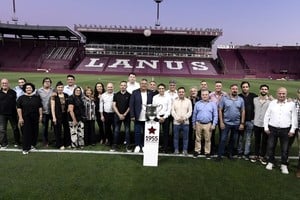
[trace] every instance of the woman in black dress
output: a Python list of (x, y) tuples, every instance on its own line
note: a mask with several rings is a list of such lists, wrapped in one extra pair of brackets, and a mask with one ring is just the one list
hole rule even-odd
[(30, 150), (34, 150), (37, 143), (39, 127), (39, 122), (43, 121), (42, 120), (42, 105), (40, 97), (34, 94), (35, 88), (34, 84), (30, 83), (25, 83), (22, 89), (24, 91), (24, 95), (20, 96), (17, 101), (17, 111), (19, 119), (19, 125), (21, 126), (23, 135), (23, 154), (26, 155)]

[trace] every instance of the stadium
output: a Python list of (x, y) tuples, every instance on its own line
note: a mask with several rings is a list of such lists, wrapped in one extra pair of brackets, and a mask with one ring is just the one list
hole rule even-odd
[[(222, 28), (195, 28), (151, 26), (81, 25), (76, 23), (75, 27), (21, 24), (14, 22), (0, 23), (0, 78), (6, 77), (14, 84), (19, 77), (27, 77), (38, 86), (43, 77), (51, 77), (53, 81), (65, 80), (66, 74), (74, 74), (80, 85), (93, 85), (96, 81), (113, 82), (118, 83), (132, 71), (139, 77), (148, 77), (164, 83), (171, 79), (176, 79), (177, 83), (187, 87), (198, 85), (200, 80), (205, 79), (212, 86), (216, 80), (222, 80), (227, 91), (229, 85), (244, 80), (250, 80), (254, 89), (265, 83), (273, 85), (272, 93), (275, 94), (276, 87), (285, 86), (294, 91), (299, 87), (300, 71), (300, 46), (290, 46), (234, 45), (218, 45), (215, 56), (213, 50), (216, 41), (224, 35)], [(188, 157), (159, 154), (159, 167), (155, 168), (143, 167), (141, 154), (122, 152), (109, 152), (109, 148), (101, 146), (88, 147), (83, 150), (57, 150), (51, 147), (45, 149), (42, 145), (27, 157), (21, 156), (20, 149), (10, 148), (0, 151), (0, 169), (4, 183), (0, 186), (0, 199), (7, 199), (298, 199), (300, 183), (295, 177), (297, 148), (296, 141), (291, 151), (290, 174), (284, 177), (277, 168), (270, 173), (257, 163), (251, 164), (243, 160), (225, 160), (221, 163)], [(291, 98), (295, 94), (291, 91)]]

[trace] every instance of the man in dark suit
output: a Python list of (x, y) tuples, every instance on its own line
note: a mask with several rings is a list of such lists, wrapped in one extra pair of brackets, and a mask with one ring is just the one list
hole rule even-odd
[(136, 90), (134, 90), (131, 96), (130, 101), (130, 112), (131, 120), (134, 121), (135, 142), (135, 147), (134, 152), (139, 153), (137, 152), (142, 152), (143, 145), (144, 141), (144, 136), (143, 138), (145, 125), (146, 117), (146, 109), (145, 105), (149, 104), (153, 104), (152, 103), (153, 92), (148, 89), (148, 83), (147, 79), (142, 79), (140, 82), (140, 88)]

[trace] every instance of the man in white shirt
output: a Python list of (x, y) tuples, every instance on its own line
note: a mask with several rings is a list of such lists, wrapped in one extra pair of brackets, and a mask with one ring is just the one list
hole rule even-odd
[(298, 128), (297, 128), (295, 133), (299, 135), (295, 135), (298, 136), (298, 151), (299, 157), (296, 176), (298, 178), (300, 178), (300, 130), (299, 132), (300, 124), (300, 89), (298, 89), (297, 92), (297, 98), (295, 99), (295, 103), (297, 114), (298, 124)]
[(127, 90), (131, 95), (133, 91), (140, 88), (140, 84), (137, 82), (136, 81), (136, 74), (132, 72), (131, 72), (128, 77), (127, 88)]
[(68, 96), (74, 95), (73, 94), (74, 88), (76, 88), (77, 87), (75, 83), (75, 76), (74, 76), (70, 74), (68, 75), (67, 76), (67, 85), (64, 86), (64, 88), (63, 92), (67, 94), (68, 94)]
[(165, 94), (165, 92), (166, 86), (162, 83), (157, 86), (158, 90), (159, 94), (158, 94), (153, 97), (153, 101), (152, 104), (155, 105), (159, 105), (157, 115), (157, 117), (156, 117), (159, 123), (161, 124), (163, 132), (163, 153), (167, 153), (168, 152), (169, 132), (169, 118), (171, 111), (171, 99), (169, 95)]
[(22, 90), (24, 84), (26, 83), (26, 79), (24, 78), (19, 78), (18, 80), (18, 84), (14, 89), (16, 93), (16, 99), (17, 99), (24, 94), (23, 88)]
[(268, 136), (268, 145), (267, 147), (268, 163), (266, 167), (267, 170), (272, 170), (274, 165), (275, 157), (275, 150), (278, 138), (280, 139), (281, 155), (281, 171), (284, 175), (289, 173), (287, 166), (288, 152), (289, 137), (292, 137), (295, 133), (296, 128), (298, 127), (296, 107), (295, 108), (295, 103), (291, 101), (287, 101), (287, 89), (283, 87), (277, 88), (277, 100), (272, 101), (269, 105), (264, 118), (264, 129)]
[(114, 87), (113, 83), (108, 83), (106, 87), (106, 92), (102, 94), (100, 101), (99, 107), (99, 111), (101, 116), (101, 120), (104, 124), (105, 129), (104, 131), (105, 145), (110, 146), (111, 146), (113, 141), (112, 142), (113, 136), (112, 138), (112, 133), (114, 122), (114, 118), (113, 101), (114, 91)]
[(177, 97), (178, 99), (178, 96), (176, 88), (176, 81), (174, 80), (170, 80), (169, 83), (169, 90), (166, 91), (166, 92), (171, 98), (172, 102), (173, 104), (173, 102)]
[(153, 92), (148, 89), (148, 83), (147, 79), (143, 78), (140, 83), (140, 89), (134, 90), (130, 98), (130, 102), (129, 106), (130, 110), (130, 116), (132, 121), (134, 121), (135, 144), (134, 153), (143, 152), (144, 140), (144, 132), (146, 117), (146, 110), (144, 106), (148, 104), (152, 104), (153, 94)]

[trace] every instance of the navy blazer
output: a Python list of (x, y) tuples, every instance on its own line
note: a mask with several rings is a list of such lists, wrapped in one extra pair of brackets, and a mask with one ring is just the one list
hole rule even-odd
[[(135, 119), (138, 120), (142, 109), (146, 109), (145, 107), (143, 108), (142, 101), (141, 90), (139, 89), (135, 90), (134, 90), (130, 98), (130, 105), (129, 103), (130, 110), (130, 117)], [(147, 90), (147, 104), (152, 104), (153, 94), (154, 93), (150, 90)]]

